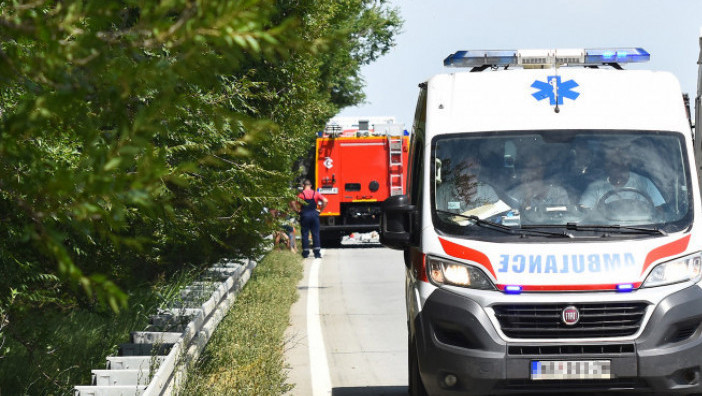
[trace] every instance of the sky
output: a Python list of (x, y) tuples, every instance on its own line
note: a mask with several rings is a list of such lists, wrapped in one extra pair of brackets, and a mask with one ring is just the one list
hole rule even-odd
[(363, 67), (362, 74), (366, 84), (366, 104), (345, 109), (337, 116), (393, 116), (410, 131), (420, 84), (435, 74), (453, 72), (461, 69), (443, 67), (443, 59), (459, 50), (482, 49), (603, 48), (616, 47), (641, 47), (652, 55), (648, 63), (625, 66), (629, 69), (652, 69), (672, 72), (679, 79), (683, 93), (689, 93), (692, 102), (696, 94), (700, 30), (702, 26), (702, 0), (390, 0), (391, 6), (398, 9), (405, 23), (393, 49), (374, 63)]

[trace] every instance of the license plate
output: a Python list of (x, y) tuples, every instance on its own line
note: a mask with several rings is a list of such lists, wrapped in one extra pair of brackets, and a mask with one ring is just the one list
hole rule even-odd
[(338, 188), (320, 188), (319, 191), (322, 194), (338, 194)]
[(531, 380), (571, 380), (594, 379), (608, 379), (613, 378), (611, 371), (611, 361), (607, 360), (586, 361), (582, 360), (574, 361), (531, 361)]

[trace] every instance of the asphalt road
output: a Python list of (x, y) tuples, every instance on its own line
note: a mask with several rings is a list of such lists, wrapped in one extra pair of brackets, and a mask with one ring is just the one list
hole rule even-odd
[(321, 260), (305, 259), (305, 277), (299, 284), (300, 299), (292, 306), (291, 325), (287, 333), (286, 359), (289, 366), (289, 382), (296, 386), (289, 394), (295, 396), (374, 396), (378, 395), (397, 396), (407, 394), (407, 336), (404, 300), (404, 268), (402, 252), (380, 247), (347, 247), (335, 249), (324, 249)]
[[(291, 324), (287, 332), (286, 360), (289, 367), (289, 382), (295, 386), (287, 396), (407, 396), (407, 335), (404, 299), (404, 266), (402, 252), (379, 247), (347, 247), (323, 250), (323, 259), (305, 259), (305, 276), (298, 286), (300, 297), (291, 309)], [(608, 393), (580, 393), (589, 396), (601, 396)]]

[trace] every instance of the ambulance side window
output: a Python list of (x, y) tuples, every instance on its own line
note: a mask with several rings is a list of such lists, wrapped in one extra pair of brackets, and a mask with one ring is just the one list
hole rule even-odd
[(409, 166), (407, 175), (408, 179), (407, 188), (407, 194), (410, 198), (410, 202), (414, 205), (418, 205), (420, 202), (422, 184), (422, 171), (424, 144), (424, 132), (426, 117), (426, 85), (422, 83), (420, 93), (417, 104), (410, 147)]
[(419, 138), (419, 134), (415, 133), (412, 138), (410, 155), (409, 160), (408, 179), (408, 188), (407, 193), (412, 204), (418, 205), (420, 201), (422, 181), (422, 176), (423, 172), (421, 172), (423, 155), (423, 139)]
[[(407, 175), (408, 179), (407, 190), (407, 194), (411, 204), (417, 207), (416, 215), (410, 217), (410, 221), (413, 223), (411, 227), (415, 231), (412, 236), (412, 244), (416, 245), (419, 244), (420, 233), (415, 230), (421, 230), (421, 215), (419, 215), (422, 211), (421, 205), (422, 195), (423, 177), (424, 173), (422, 168), (424, 147), (423, 130), (414, 129), (414, 131), (411, 142), (409, 161), (409, 167)], [(405, 249), (404, 260), (405, 258), (405, 264), (408, 268), (411, 266), (410, 253), (410, 249)]]

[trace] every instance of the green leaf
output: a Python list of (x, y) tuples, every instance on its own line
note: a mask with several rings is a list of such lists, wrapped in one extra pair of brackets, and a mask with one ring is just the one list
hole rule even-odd
[(107, 162), (103, 168), (104, 171), (109, 171), (113, 170), (119, 166), (122, 160), (118, 157), (113, 157)]

